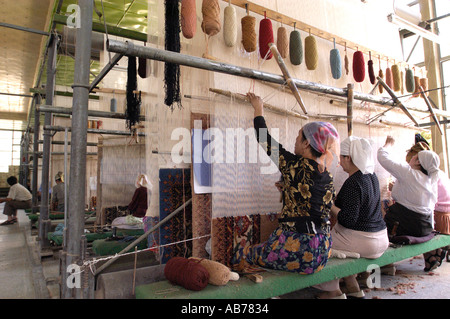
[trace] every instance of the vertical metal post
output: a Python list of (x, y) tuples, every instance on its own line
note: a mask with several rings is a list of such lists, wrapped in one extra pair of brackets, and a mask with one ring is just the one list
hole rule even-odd
[(37, 153), (39, 152), (39, 141), (40, 119), (40, 113), (36, 107), (41, 101), (41, 96), (38, 94), (34, 94), (32, 108), (33, 106), (35, 110), (34, 119), (34, 127), (33, 150), (33, 165), (32, 190), (32, 213), (36, 213), (38, 209), (38, 196), (37, 194), (39, 185), (38, 184), (38, 169), (39, 157)]
[(67, 187), (68, 183), (67, 174), (67, 169), (68, 149), (68, 128), (65, 128), (64, 150), (64, 228), (68, 227), (67, 226), (67, 220), (68, 208), (67, 210), (68, 204), (68, 191)]
[[(66, 261), (66, 267), (75, 264), (80, 264), (82, 247), (80, 243), (84, 232), (84, 222), (86, 175), (87, 122), (88, 118), (89, 87), (91, 44), (93, 6), (93, 0), (79, 0), (78, 4), (80, 12), (80, 26), (77, 30), (76, 36), (75, 69), (73, 91), (71, 145), (70, 176), (70, 185), (68, 185), (70, 196), (70, 200), (68, 204), (67, 250)], [(76, 298), (80, 299), (82, 296), (82, 288), (76, 288), (64, 287), (65, 291), (64, 298)], [(63, 269), (63, 285), (68, 275), (67, 271)]]
[(347, 86), (347, 126), (348, 136), (352, 136), (353, 132), (353, 93), (354, 85), (350, 82)]
[[(49, 220), (49, 176), (51, 137), (51, 131), (44, 130), (43, 136), (43, 149), (42, 172), (42, 180), (41, 203), (39, 221), (39, 231), (40, 247), (41, 249), (50, 247), (50, 243), (47, 237), (48, 226), (50, 225)], [(51, 35), (51, 43), (49, 47), (47, 66), (46, 98), (46, 105), (53, 105), (53, 101), (55, 85), (56, 63), (58, 41), (58, 37), (54, 35)], [(51, 125), (51, 113), (45, 113), (44, 125)]]

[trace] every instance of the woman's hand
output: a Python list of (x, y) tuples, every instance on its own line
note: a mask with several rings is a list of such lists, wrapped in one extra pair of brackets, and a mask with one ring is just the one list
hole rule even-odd
[(254, 109), (254, 117), (261, 116), (263, 116), (263, 103), (261, 98), (253, 93), (249, 93), (251, 92), (247, 93), (247, 96)]
[(391, 146), (393, 146), (395, 142), (395, 139), (391, 136), (388, 135), (386, 139), (384, 147)]

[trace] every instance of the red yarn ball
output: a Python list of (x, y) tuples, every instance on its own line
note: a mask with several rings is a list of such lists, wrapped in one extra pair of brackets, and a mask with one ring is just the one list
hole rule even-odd
[(352, 66), (353, 72), (353, 76), (356, 82), (363, 82), (365, 77), (365, 66), (363, 53), (360, 51), (356, 51), (353, 56), (353, 62)]
[(274, 43), (274, 38), (272, 24), (270, 19), (265, 18), (260, 21), (259, 40), (259, 49), (261, 58), (265, 58), (267, 53), (267, 60), (271, 59), (273, 55), (269, 47), (269, 43)]
[(166, 264), (164, 270), (164, 274), (167, 280), (174, 284), (179, 285), (187, 289), (195, 291), (199, 291), (203, 289), (208, 285), (209, 279), (209, 273), (204, 266), (201, 265), (198, 260), (189, 259), (181, 257), (172, 257)]

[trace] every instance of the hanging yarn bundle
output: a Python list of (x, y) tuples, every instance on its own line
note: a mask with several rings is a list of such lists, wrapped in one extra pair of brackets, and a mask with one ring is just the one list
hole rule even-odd
[(265, 18), (260, 21), (259, 38), (259, 47), (260, 55), (262, 59), (266, 58), (267, 60), (272, 59), (273, 55), (269, 47), (269, 43), (274, 43), (274, 39), (272, 23), (270, 19), (266, 18), (266, 13), (264, 12)]
[(310, 34), (310, 35), (305, 38), (305, 63), (307, 67), (308, 70), (314, 70), (317, 68), (318, 64), (318, 52), (316, 38)]
[[(384, 77), (384, 73), (382, 69), (381, 68), (381, 63), (379, 60), (380, 65), (379, 63), (379, 71), (378, 75), (383, 81)], [(381, 93), (383, 93), (384, 88), (383, 85), (378, 85), (379, 91)]]
[(245, 50), (245, 51), (250, 53), (255, 51), (256, 49), (257, 44), (256, 29), (255, 30), (256, 22), (256, 18), (252, 16), (249, 15), (247, 10), (247, 15), (245, 16), (241, 19), (242, 35), (242, 43)]
[(196, 0), (181, 0), (181, 27), (182, 33), (185, 38), (189, 39), (193, 38), (196, 32), (197, 25), (196, 4)]
[(345, 44), (345, 54), (344, 63), (346, 74), (347, 76), (349, 73), (349, 61), (348, 57), (347, 52), (346, 42)]
[(287, 32), (286, 28), (282, 26), (280, 26), (277, 30), (277, 47), (280, 54), (283, 59), (286, 59), (288, 55), (289, 51), (289, 44)]
[(405, 75), (403, 69), (402, 69), (400, 73), (401, 83), (401, 94), (404, 94), (404, 77)]
[(136, 57), (129, 56), (128, 59), (127, 82), (126, 89), (126, 98), (127, 104), (125, 113), (126, 123), (126, 127), (131, 130), (136, 123), (139, 123), (140, 112), (141, 100), (141, 93), (137, 94), (135, 92), (137, 89), (137, 80), (136, 61)]
[(354, 80), (357, 82), (363, 82), (365, 78), (365, 67), (364, 56), (362, 51), (358, 50), (354, 52), (353, 58), (353, 62), (352, 67)]
[[(165, 49), (169, 51), (180, 52), (180, 22), (178, 1), (166, 0), (165, 3)], [(174, 108), (173, 103), (177, 103), (179, 108), (181, 108), (181, 101), (180, 86), (179, 82), (180, 78), (180, 68), (178, 64), (169, 63), (165, 63), (165, 70), (164, 68), (165, 76), (164, 80), (165, 82), (165, 104), (173, 110)]]
[[(147, 68), (147, 59), (145, 58), (141, 58), (141, 57), (137, 60), (139, 61), (138, 72), (139, 76), (142, 78), (146, 78), (148, 77)], [(145, 47), (145, 42), (144, 45)]]
[(413, 97), (418, 97), (420, 93), (420, 87), (419, 89), (420, 84), (420, 80), (419, 76), (414, 76), (414, 80), (415, 88), (413, 95)]
[(338, 49), (336, 49), (335, 39), (333, 39), (334, 44), (334, 48), (330, 51), (330, 65), (333, 79), (340, 79), (342, 74), (341, 65), (341, 59), (340, 54)]
[(414, 76), (413, 70), (408, 68), (407, 70), (406, 68), (405, 79), (405, 84), (407, 92), (412, 93), (415, 91), (415, 87)]
[(371, 57), (371, 53), (369, 50), (368, 72), (370, 83), (373, 84), (375, 84), (375, 79), (376, 81), (373, 65), (373, 61)]
[(391, 68), (388, 66), (386, 69), (386, 81), (385, 81), (389, 88), (393, 89), (393, 77)]
[(199, 291), (205, 288), (208, 284), (209, 278), (209, 274), (207, 270), (197, 261), (188, 259), (181, 257), (172, 257), (166, 264), (164, 270), (164, 274), (167, 280), (174, 284), (179, 285), (189, 290)]
[[(426, 78), (420, 78), (419, 83), (421, 87), (422, 85), (422, 88), (425, 92), (424, 91), (425, 95), (428, 96), (428, 92), (425, 91), (429, 90), (428, 89), (428, 79)], [(423, 97), (422, 95), (421, 93), (421, 97)]]
[(201, 26), (203, 32), (209, 36), (213, 36), (220, 32), (221, 28), (220, 17), (220, 8), (218, 0), (203, 0), (202, 5), (202, 10), (203, 20)]
[(401, 76), (399, 67), (397, 64), (393, 64), (391, 68), (393, 84), (393, 88), (395, 92), (397, 92), (401, 90)]
[(289, 52), (290, 60), (291, 64), (295, 65), (299, 65), (302, 63), (303, 59), (303, 48), (302, 44), (301, 35), (299, 31), (295, 29), (295, 22), (294, 25), (294, 30), (290, 32), (289, 45)]
[(233, 47), (235, 45), (237, 37), (237, 23), (236, 12), (235, 8), (231, 5), (231, 1), (228, 6), (224, 9), (224, 25), (223, 32), (225, 45), (229, 47)]

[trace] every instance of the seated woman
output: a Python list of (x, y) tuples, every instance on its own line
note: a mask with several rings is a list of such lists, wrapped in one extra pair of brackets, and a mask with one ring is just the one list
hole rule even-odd
[(331, 154), (330, 149), (333, 143), (338, 148), (338, 134), (336, 130), (330, 123), (322, 122), (309, 122), (299, 130), (299, 134), (296, 140), (294, 154), (289, 152), (269, 135), (263, 114), (263, 104), (261, 99), (251, 93), (247, 94), (254, 108), (254, 125), (258, 142), (263, 146), (273, 162), (278, 165), (283, 181), (283, 204), (278, 228), (270, 235), (268, 241), (258, 244), (237, 249), (232, 261), (234, 268), (239, 271), (251, 264), (273, 269), (295, 272), (301, 274), (311, 274), (321, 270), (326, 264), (329, 257), (331, 244), (329, 218), (332, 201), (335, 195), (335, 191), (332, 177), (325, 167), (329, 162), (326, 156)]
[(146, 175), (144, 174), (140, 174), (137, 179), (135, 184), (136, 188), (133, 196), (131, 201), (128, 206), (128, 210), (129, 209), (133, 216), (141, 218), (145, 216), (148, 208), (148, 191), (147, 187), (150, 183)]
[[(380, 257), (388, 247), (389, 243), (386, 225), (383, 219), (381, 209), (380, 188), (378, 179), (374, 172), (374, 165), (372, 148), (369, 141), (365, 139), (351, 136), (342, 142), (340, 148), (340, 165), (349, 176), (342, 186), (331, 209), (333, 215), (336, 215), (337, 222), (331, 232), (333, 250), (338, 250), (357, 253), (362, 257), (372, 259)], [(339, 286), (339, 280), (338, 279), (314, 287), (327, 291), (317, 296), (321, 298), (336, 298), (345, 296)], [(364, 292), (360, 289), (355, 275), (344, 278), (347, 291), (346, 297), (364, 298)]]
[(429, 235), (433, 230), (433, 213), (435, 205), (437, 201), (437, 182), (439, 178), (439, 166), (440, 162), (439, 157), (436, 153), (428, 150), (424, 150), (413, 156), (408, 163), (394, 160), (389, 151), (396, 141), (390, 136), (388, 136), (384, 146), (379, 149), (377, 158), (382, 167), (395, 177), (396, 181), (392, 188), (392, 196), (395, 202), (386, 213), (385, 220), (388, 229), (388, 233), (392, 235), (394, 231), (397, 236), (405, 235), (417, 237), (421, 237)]

